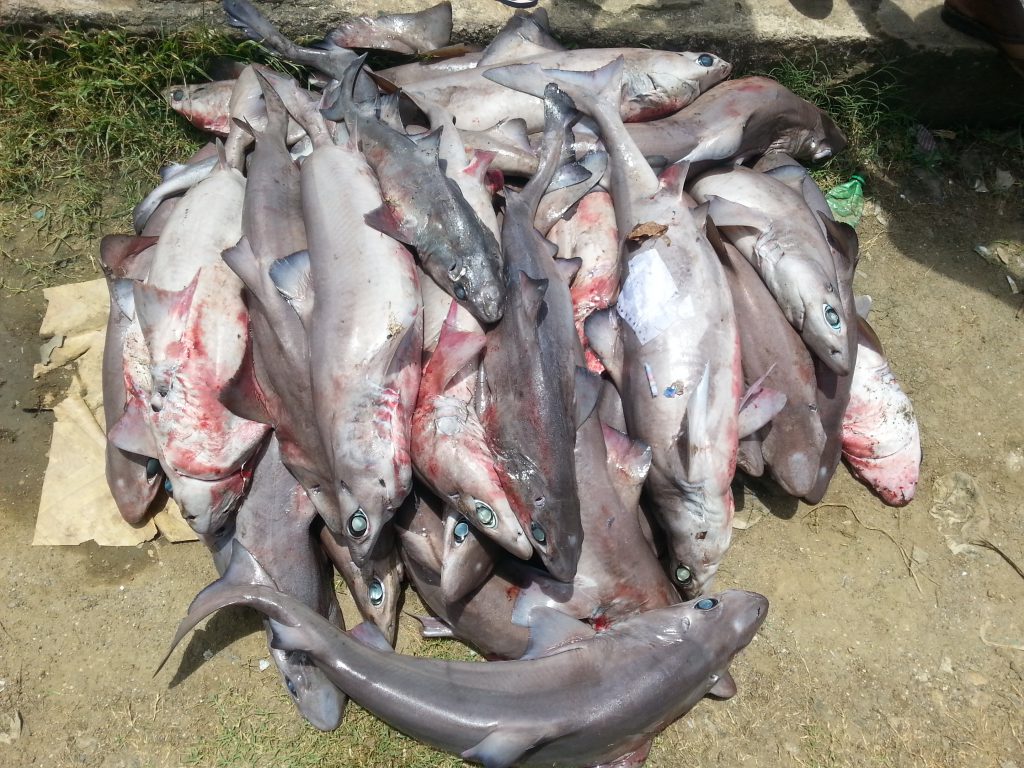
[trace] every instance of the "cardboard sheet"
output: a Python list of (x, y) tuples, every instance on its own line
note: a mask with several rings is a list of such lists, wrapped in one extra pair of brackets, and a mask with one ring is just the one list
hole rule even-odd
[(132, 526), (122, 519), (108, 488), (105, 475), (106, 440), (103, 425), (101, 368), (109, 300), (105, 280), (98, 280), (50, 288), (43, 291), (49, 305), (40, 330), (41, 337), (57, 339), (60, 343), (44, 344), (42, 352), (45, 359), (33, 369), (36, 378), (63, 365), (74, 363), (76, 371), (65, 399), (53, 408), (56, 418), (33, 540), (34, 545), (73, 545), (92, 540), (107, 546), (132, 546), (151, 539), (160, 533), (172, 542), (198, 540), (172, 502), (138, 526)]

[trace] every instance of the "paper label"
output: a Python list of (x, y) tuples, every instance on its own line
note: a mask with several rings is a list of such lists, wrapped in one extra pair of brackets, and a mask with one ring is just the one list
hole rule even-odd
[(675, 300), (679, 293), (669, 270), (654, 247), (635, 254), (629, 263), (629, 274), (622, 287), (616, 307), (618, 313), (631, 327), (642, 345), (656, 338), (678, 318)]

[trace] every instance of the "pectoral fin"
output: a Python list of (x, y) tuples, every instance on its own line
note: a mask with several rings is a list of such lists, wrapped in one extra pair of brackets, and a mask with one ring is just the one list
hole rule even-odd
[(507, 728), (500, 725), (475, 746), (460, 754), (463, 759), (481, 763), (487, 768), (505, 768), (512, 765), (528, 750), (535, 746), (540, 740), (539, 734), (521, 729)]

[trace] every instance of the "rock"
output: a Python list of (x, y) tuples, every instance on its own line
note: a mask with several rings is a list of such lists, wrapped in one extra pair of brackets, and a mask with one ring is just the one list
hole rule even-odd
[(4, 713), (0, 713), (0, 744), (9, 745), (18, 740), (22, 734), (23, 728), (23, 720), (19, 711), (14, 710)]

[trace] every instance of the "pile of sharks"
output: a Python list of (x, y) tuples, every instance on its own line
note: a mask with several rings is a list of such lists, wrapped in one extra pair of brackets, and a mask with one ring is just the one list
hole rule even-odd
[[(253, 63), (226, 81), (172, 87), (164, 94), (173, 108), (217, 138), (185, 163), (164, 168), (161, 183), (134, 209), (135, 234), (105, 236), (100, 251), (112, 298), (103, 369), (108, 481), (125, 520), (140, 521), (163, 490), (210, 550), (220, 578), (194, 600), (173, 642), (222, 606), (249, 605), (264, 615), (272, 655), (298, 711), (319, 730), (338, 728), (348, 697), (396, 728), (439, 749), (488, 765), (642, 765), (653, 737), (705, 697), (735, 694), (728, 666), (766, 619), (768, 600), (750, 591), (710, 591), (732, 535), (734, 480), (763, 476), (811, 504), (822, 498), (841, 459), (887, 504), (906, 504), (914, 495), (921, 455), (916, 419), (866, 319), (869, 300), (853, 295), (858, 236), (834, 217), (804, 164), (825, 161), (847, 143), (829, 116), (767, 77), (730, 78), (731, 66), (714, 54), (632, 49), (564, 49), (551, 34), (543, 11), (518, 11), (485, 49), (451, 44), (452, 7), (348, 22), (311, 47), (288, 40), (247, 0), (223, 1), (231, 24), (311, 74), (308, 83)], [(461, 639), (488, 661), (454, 663), (393, 652), (404, 582), (410, 584), (432, 615), (420, 618), (424, 636)], [(419, 59), (372, 72), (354, 49), (388, 49)], [(347, 631), (333, 583), (338, 573), (365, 621)]]

